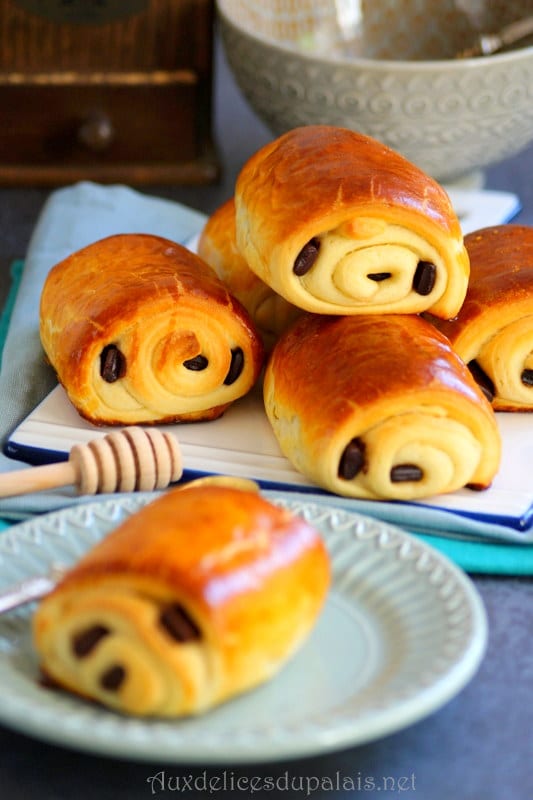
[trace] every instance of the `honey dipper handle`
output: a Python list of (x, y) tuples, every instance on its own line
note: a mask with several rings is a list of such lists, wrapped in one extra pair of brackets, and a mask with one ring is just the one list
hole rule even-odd
[(77, 482), (77, 468), (69, 461), (19, 470), (9, 473), (0, 474), (0, 497), (6, 497), (20, 495), (73, 484)]
[(166, 488), (172, 482), (178, 481), (183, 474), (181, 453), (178, 442), (171, 434), (132, 426), (127, 429), (116, 431), (86, 444), (75, 444), (72, 448), (67, 461), (0, 475), (0, 497), (19, 495), (74, 484), (80, 494), (90, 494), (114, 492), (149, 491)]

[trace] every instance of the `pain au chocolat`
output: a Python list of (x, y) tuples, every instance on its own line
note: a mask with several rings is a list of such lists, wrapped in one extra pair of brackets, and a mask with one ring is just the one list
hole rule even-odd
[(465, 240), (471, 263), (471, 275), (465, 301), (455, 320), (443, 321), (432, 318), (432, 322), (449, 338), (454, 349), (469, 366), (497, 411), (533, 411), (533, 227), (515, 224), (488, 227), (468, 234)]
[(307, 314), (298, 319), (278, 340), (266, 368), (264, 387), (265, 409), (281, 449), (294, 467), (319, 486), (339, 495), (364, 499), (405, 500), (452, 492), (466, 485), (479, 489), (488, 488), (500, 464), (501, 441), (493, 409), (461, 359), (452, 349), (445, 336), (418, 315), (364, 315), (339, 317)]
[(315, 624), (330, 585), (330, 566), (327, 551), (319, 533), (304, 519), (265, 500), (258, 493), (219, 487), (172, 489), (129, 518), (92, 548), (67, 574), (55, 590), (42, 601), (34, 616), (34, 642), (45, 675), (61, 687), (126, 714), (169, 717), (198, 714), (273, 677), (301, 646)]
[(429, 309), (440, 318), (451, 318), (459, 311), (467, 289), (469, 263), (458, 218), (443, 187), (406, 159), (372, 138), (347, 129), (321, 125), (296, 128), (266, 145), (251, 157), (240, 172), (235, 188), (237, 246), (251, 269), (287, 301), (307, 311), (326, 314), (419, 313)]
[(208, 219), (200, 234), (197, 247), (198, 254), (214, 269), (218, 276), (227, 286), (230, 291), (246, 308), (262, 336), (265, 346), (269, 349), (280, 334), (299, 313), (298, 309), (274, 291), (250, 269), (246, 261), (239, 251), (236, 243), (235, 204), (233, 196), (215, 210)]
[(74, 253), (52, 268), (45, 281), (40, 303), (40, 334), (44, 350), (69, 398), (81, 416), (98, 425), (139, 424), (215, 419), (235, 400), (248, 392), (261, 372), (264, 351), (260, 336), (248, 313), (204, 261), (180, 245), (161, 237), (144, 234), (121, 234), (102, 239)]

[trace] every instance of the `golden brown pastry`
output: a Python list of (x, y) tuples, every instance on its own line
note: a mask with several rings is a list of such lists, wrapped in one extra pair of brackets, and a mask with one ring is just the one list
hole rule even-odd
[(262, 367), (263, 347), (259, 334), (249, 315), (204, 261), (180, 245), (158, 236), (139, 234), (122, 234), (102, 239), (73, 254), (55, 266), (48, 275), (41, 295), (40, 316), (40, 335), (45, 352), (67, 394), (80, 415), (96, 425), (140, 424), (215, 419), (235, 400), (247, 393), (256, 380)]
[(216, 272), (219, 278), (227, 285), (229, 290), (247, 309), (263, 338), (264, 343), (269, 350), (280, 334), (301, 311), (275, 292), (252, 271), (239, 251), (236, 244), (235, 207), (234, 198), (230, 198), (209, 217), (199, 237), (197, 252)]
[(328, 314), (417, 313), (430, 309), (435, 316), (451, 319), (458, 311), (466, 294), (469, 266), (459, 222), (445, 189), (405, 158), (373, 139), (350, 130), (328, 126), (307, 126), (294, 129), (259, 150), (244, 166), (237, 179), (235, 194), (238, 248), (252, 270), (286, 300), (308, 311)]
[(266, 368), (264, 387), (265, 410), (281, 448), (294, 467), (318, 485), (338, 495), (358, 498), (407, 500), (451, 492), (465, 486), (481, 489), (489, 486), (500, 464), (501, 441), (493, 410), (461, 359), (455, 354), (446, 338), (418, 315), (366, 315), (340, 317), (308, 314), (298, 319), (277, 342)]
[(533, 227), (512, 224), (488, 227), (466, 235), (465, 240), (471, 263), (471, 274), (466, 299), (456, 318), (448, 322), (431, 319), (450, 340), (455, 350), (468, 365), (491, 401), (494, 409), (504, 411), (533, 411)]
[(329, 557), (319, 534), (303, 519), (270, 503), (257, 493), (226, 488), (202, 487), (169, 491), (126, 520), (78, 561), (55, 590), (42, 601), (34, 616), (34, 642), (45, 674), (62, 687), (127, 714), (165, 717), (198, 714), (273, 677), (302, 644), (313, 627), (326, 596), (330, 580)]

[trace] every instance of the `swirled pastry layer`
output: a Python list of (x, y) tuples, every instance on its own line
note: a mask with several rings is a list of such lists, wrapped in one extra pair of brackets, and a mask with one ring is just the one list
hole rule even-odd
[(249, 315), (204, 261), (178, 244), (157, 236), (138, 234), (122, 234), (100, 240), (71, 255), (50, 271), (42, 291), (40, 311), (40, 334), (44, 349), (71, 401), (81, 415), (95, 424), (131, 424), (209, 419), (219, 416), (231, 402), (245, 394), (255, 382), (262, 366), (263, 348), (260, 337)]
[(456, 318), (449, 321), (431, 320), (449, 338), (455, 350), (469, 366), (497, 411), (533, 411), (533, 227), (514, 224), (488, 227), (468, 234), (465, 239), (471, 262), (471, 274), (465, 302)]
[(34, 640), (44, 673), (60, 686), (127, 714), (173, 717), (202, 712), (273, 677), (307, 638), (323, 605), (330, 581), (329, 557), (319, 534), (301, 518), (271, 504), (256, 493), (217, 487), (169, 491), (129, 518), (90, 551), (74, 566), (55, 590), (42, 601), (34, 616)]
[(262, 336), (265, 346), (269, 349), (280, 334), (301, 311), (274, 291), (251, 270), (236, 246), (235, 204), (234, 198), (230, 198), (209, 217), (199, 237), (197, 252), (215, 271), (220, 279), (226, 284), (229, 290), (246, 308)]
[(311, 312), (330, 314), (417, 313), (430, 309), (437, 317), (450, 318), (456, 315), (466, 294), (469, 266), (459, 222), (444, 189), (405, 158), (373, 139), (345, 129), (328, 126), (307, 126), (290, 131), (258, 151), (244, 166), (237, 179), (235, 194), (237, 245), (250, 268), (288, 302)]
[(500, 464), (501, 442), (493, 410), (461, 359), (455, 354), (447, 340), (432, 325), (416, 315), (353, 316), (339, 317), (307, 314), (296, 321), (277, 342), (266, 369), (264, 385), (264, 406), (280, 447), (293, 466), (318, 485), (340, 495), (359, 498), (407, 500), (452, 492), (467, 485), (480, 489), (489, 486)]

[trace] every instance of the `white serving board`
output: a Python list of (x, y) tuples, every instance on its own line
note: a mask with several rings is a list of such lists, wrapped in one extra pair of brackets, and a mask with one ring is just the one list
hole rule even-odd
[(509, 192), (490, 190), (482, 190), (476, 191), (461, 189), (451, 185), (445, 187), (461, 225), (462, 230), (465, 235), (481, 228), (509, 222), (521, 211), (521, 203), (517, 195)]
[[(234, 404), (216, 421), (161, 426), (161, 430), (173, 432), (180, 442), (185, 470), (188, 476), (203, 474), (227, 474), (255, 479), (265, 487), (297, 491), (321, 491), (293, 468), (281, 451), (265, 414), (260, 390), (258, 386), (254, 391)], [(533, 413), (496, 413), (503, 441), (503, 454), (501, 467), (491, 487), (481, 492), (464, 489), (451, 494), (426, 499), (416, 503), (436, 509), (442, 509), (483, 521), (500, 523), (518, 530), (524, 529), (533, 513)], [(72, 446), (77, 443), (84, 443), (112, 429), (93, 426), (78, 415), (62, 387), (57, 386), (11, 434), (4, 449), (6, 455), (31, 464), (40, 464), (66, 459)]]

